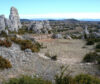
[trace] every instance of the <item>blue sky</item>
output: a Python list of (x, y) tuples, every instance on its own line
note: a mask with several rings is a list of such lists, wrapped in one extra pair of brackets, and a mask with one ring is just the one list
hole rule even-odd
[(100, 0), (1, 0), (0, 3), (0, 15), (3, 14), (5, 14), (6, 17), (10, 16), (9, 15), (9, 11), (11, 6), (13, 6), (17, 8), (19, 12), (20, 17), (23, 18), (77, 18), (75, 19), (79, 18), (83, 19), (84, 18), (92, 18), (96, 19), (99, 18), (100, 20)]

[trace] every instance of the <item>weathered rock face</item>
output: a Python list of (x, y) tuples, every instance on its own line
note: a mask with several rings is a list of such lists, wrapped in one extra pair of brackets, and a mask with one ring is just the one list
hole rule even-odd
[(0, 31), (5, 30), (5, 17), (6, 16), (2, 15), (0, 17)]
[(11, 6), (10, 14), (9, 18), (11, 22), (11, 26), (10, 30), (13, 31), (18, 31), (19, 28), (21, 28), (21, 24), (18, 12), (16, 8), (12, 7)]
[(40, 32), (44, 33), (48, 33), (49, 32), (47, 31), (52, 29), (49, 23), (49, 21), (34, 21), (36, 22), (32, 22), (29, 27), (29, 28), (27, 29), (32, 30), (36, 33), (42, 33)]
[(57, 39), (62, 39), (63, 38), (62, 34), (54, 34), (53, 33), (52, 38)]
[(9, 19), (5, 18), (5, 24), (7, 29), (10, 29), (11, 27), (11, 21)]
[(89, 38), (90, 32), (89, 34), (88, 27), (86, 25), (84, 28), (83, 35), (82, 39), (87, 38)]

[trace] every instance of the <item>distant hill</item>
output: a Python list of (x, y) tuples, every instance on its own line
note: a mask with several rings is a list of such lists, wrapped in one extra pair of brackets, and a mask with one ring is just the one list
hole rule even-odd
[(85, 21), (100, 21), (100, 19), (43, 19), (39, 18), (41, 19), (21, 19), (20, 18), (21, 22), (26, 21), (39, 21), (43, 20), (56, 21), (65, 21), (72, 22)]
[(80, 19), (80, 21), (100, 21), (100, 19)]

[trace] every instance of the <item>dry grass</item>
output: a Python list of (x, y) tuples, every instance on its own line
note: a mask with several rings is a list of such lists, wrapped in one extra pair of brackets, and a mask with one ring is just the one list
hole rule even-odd
[(51, 42), (45, 41), (42, 43), (47, 46), (47, 49), (43, 49), (42, 48), (41, 53), (46, 53), (47, 51), (54, 54), (57, 54), (58, 58), (58, 61), (64, 64), (69, 64), (78, 62), (82, 62), (81, 61), (85, 54), (89, 52), (91, 50), (86, 48), (82, 48), (85, 44), (85, 42), (81, 40), (68, 40), (60, 39), (62, 40), (58, 39), (60, 40), (52, 40)]

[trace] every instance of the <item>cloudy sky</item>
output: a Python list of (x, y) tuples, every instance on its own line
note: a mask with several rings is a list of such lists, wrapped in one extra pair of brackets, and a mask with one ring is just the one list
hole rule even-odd
[(83, 19), (100, 19), (100, 0), (1, 0), (0, 5), (0, 15), (3, 14), (5, 14), (6, 17), (10, 16), (9, 15), (10, 10), (11, 6), (13, 6), (17, 8), (19, 12), (20, 17), (23, 18), (27, 18), (31, 19), (38, 18), (48, 18), (57, 19), (68, 18)]

